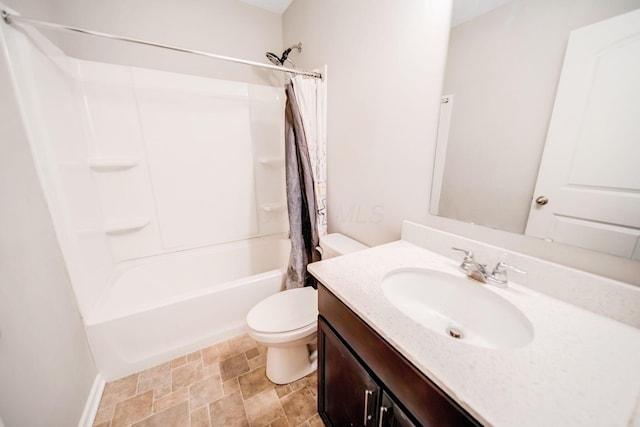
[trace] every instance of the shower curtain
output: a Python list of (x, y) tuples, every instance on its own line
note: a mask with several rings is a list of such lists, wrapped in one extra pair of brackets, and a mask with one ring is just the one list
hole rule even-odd
[(307, 264), (320, 260), (320, 254), (316, 249), (319, 244), (319, 237), (326, 234), (326, 190), (325, 83), (320, 79), (295, 76), (286, 86), (287, 100), (285, 114), (285, 158), (287, 197), (291, 244), (291, 252), (285, 285), (286, 289), (315, 285), (313, 278), (306, 270)]

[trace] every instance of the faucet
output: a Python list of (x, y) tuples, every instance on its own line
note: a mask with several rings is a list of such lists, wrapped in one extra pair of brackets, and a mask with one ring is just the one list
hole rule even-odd
[(486, 265), (480, 263), (475, 260), (473, 252), (463, 249), (453, 247), (451, 249), (463, 252), (465, 256), (459, 267), (459, 270), (468, 276), (483, 283), (491, 284), (496, 286), (506, 288), (508, 285), (507, 271), (509, 270), (526, 275), (526, 272), (518, 268), (508, 264), (503, 261), (498, 262), (492, 271), (489, 273)]

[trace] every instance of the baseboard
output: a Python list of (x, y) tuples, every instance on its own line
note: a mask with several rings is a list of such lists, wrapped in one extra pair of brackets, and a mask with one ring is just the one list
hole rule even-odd
[(92, 427), (96, 414), (98, 410), (103, 391), (106, 383), (101, 373), (97, 374), (87, 399), (82, 415), (78, 424), (78, 427)]

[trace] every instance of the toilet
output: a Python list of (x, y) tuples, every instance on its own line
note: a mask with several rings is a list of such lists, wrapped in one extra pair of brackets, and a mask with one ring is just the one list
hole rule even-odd
[[(317, 366), (317, 353), (314, 348), (317, 334), (317, 317), (318, 313), (317, 292), (312, 286), (282, 291), (266, 298), (254, 306), (247, 315), (247, 322), (250, 336), (257, 342), (267, 346), (266, 374), (270, 381), (277, 384), (287, 384), (297, 380), (316, 370)], [(319, 249), (323, 260), (368, 248), (364, 245), (337, 232), (321, 237)], [(310, 347), (315, 350), (310, 352)]]

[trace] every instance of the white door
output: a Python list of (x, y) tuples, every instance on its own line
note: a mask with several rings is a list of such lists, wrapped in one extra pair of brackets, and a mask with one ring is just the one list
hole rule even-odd
[(638, 10), (576, 30), (571, 33), (560, 79), (544, 152), (525, 234), (640, 260), (640, 8)]

